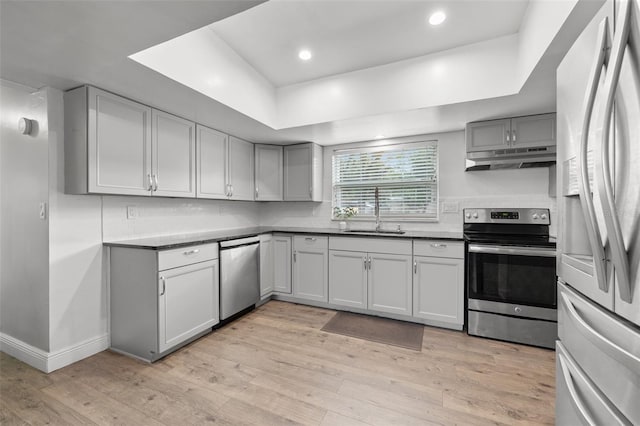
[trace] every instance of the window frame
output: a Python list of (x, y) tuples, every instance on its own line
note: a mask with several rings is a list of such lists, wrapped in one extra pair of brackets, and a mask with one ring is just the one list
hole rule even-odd
[[(371, 188), (372, 184), (364, 184), (360, 183), (352, 184), (335, 184), (335, 158), (337, 154), (344, 153), (368, 153), (375, 152), (396, 151), (426, 147), (435, 147), (435, 157), (434, 162), (436, 170), (434, 181), (429, 182), (413, 181), (416, 184), (431, 184), (435, 185), (435, 215), (417, 215), (413, 214), (399, 215), (380, 215), (381, 220), (400, 222), (423, 222), (428, 223), (439, 222), (440, 216), (440, 200), (439, 145), (438, 140), (434, 139), (413, 141), (388, 143), (383, 145), (361, 145), (352, 147), (344, 146), (335, 148), (332, 153), (331, 160), (331, 221), (375, 221), (375, 216), (372, 215), (362, 216), (357, 215), (347, 219), (337, 218), (335, 214), (336, 202), (336, 186), (349, 187), (353, 188), (358, 187)], [(406, 185), (411, 182), (391, 182), (378, 185), (373, 185), (382, 188), (401, 187)]]

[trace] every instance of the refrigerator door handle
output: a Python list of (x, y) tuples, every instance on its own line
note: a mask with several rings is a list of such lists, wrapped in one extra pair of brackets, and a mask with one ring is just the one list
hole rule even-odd
[(588, 410), (581, 399), (579, 394), (576, 389), (571, 374), (567, 365), (567, 362), (562, 354), (558, 351), (557, 355), (561, 370), (562, 376), (567, 386), (572, 404), (581, 417), (582, 423), (587, 425), (596, 426), (597, 422), (592, 419)]
[(629, 304), (632, 300), (628, 253), (626, 251), (615, 200), (610, 167), (609, 146), (609, 135), (611, 126), (613, 107), (625, 50), (629, 40), (630, 22), (630, 0), (621, 1), (619, 16), (621, 22), (614, 36), (611, 53), (611, 58), (604, 82), (605, 98), (605, 111), (603, 117), (601, 153), (600, 164), (596, 163), (597, 180), (604, 217), (605, 224), (611, 245), (611, 258), (618, 281), (620, 298)]
[(593, 261), (595, 273), (599, 288), (605, 293), (609, 291), (609, 286), (606, 271), (606, 261), (604, 247), (596, 216), (588, 172), (588, 149), (589, 129), (597, 91), (603, 67), (606, 61), (606, 45), (608, 29), (608, 20), (606, 17), (600, 24), (598, 32), (598, 42), (596, 48), (596, 59), (589, 73), (589, 85), (584, 102), (583, 121), (580, 145), (579, 160), (577, 164), (578, 182), (579, 195), (587, 230), (587, 234), (593, 254)]
[(613, 424), (624, 425), (629, 425), (631, 424), (598, 390), (594, 389), (588, 379), (581, 373), (576, 365), (565, 354), (562, 348), (557, 353), (558, 362), (560, 366), (560, 371), (556, 374), (561, 374), (567, 387), (572, 404), (580, 416), (581, 423), (592, 426), (597, 426), (600, 422), (593, 418), (590, 410), (585, 406), (585, 402), (576, 388), (573, 376), (576, 375), (578, 380), (582, 381), (594, 395), (602, 405), (602, 409), (606, 410), (607, 416), (614, 421)]
[(618, 361), (631, 371), (640, 371), (640, 358), (607, 338), (587, 323), (585, 319), (581, 317), (569, 296), (565, 292), (560, 292), (563, 305), (567, 308), (568, 315), (580, 332), (595, 345), (610, 356)]

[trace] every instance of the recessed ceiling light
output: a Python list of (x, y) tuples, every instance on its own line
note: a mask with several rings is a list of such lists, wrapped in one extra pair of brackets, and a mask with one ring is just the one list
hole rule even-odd
[(441, 11), (437, 11), (432, 14), (429, 19), (429, 23), (434, 26), (442, 24), (446, 19), (446, 15), (445, 13)]
[(377, 134), (379, 135), (375, 136), (375, 139), (384, 139), (385, 137), (385, 136), (381, 134)]
[(303, 49), (299, 51), (298, 56), (301, 60), (306, 61), (310, 60), (312, 58), (312, 54), (309, 50), (305, 49)]

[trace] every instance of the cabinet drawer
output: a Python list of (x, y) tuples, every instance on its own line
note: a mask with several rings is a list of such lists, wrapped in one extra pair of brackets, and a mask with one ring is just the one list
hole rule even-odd
[(161, 251), (158, 252), (158, 270), (164, 270), (218, 258), (218, 244), (216, 243), (208, 244), (187, 246), (176, 249)]
[(414, 256), (429, 256), (434, 257), (455, 258), (464, 259), (464, 243), (456, 241), (436, 240), (414, 240)]
[(294, 249), (299, 250), (305, 248), (328, 249), (328, 237), (319, 236), (315, 235), (296, 235), (294, 238)]
[(365, 238), (343, 237), (331, 237), (329, 240), (329, 248), (332, 250), (337, 250), (354, 251), (374, 253), (386, 253), (412, 255), (411, 239), (395, 239)]

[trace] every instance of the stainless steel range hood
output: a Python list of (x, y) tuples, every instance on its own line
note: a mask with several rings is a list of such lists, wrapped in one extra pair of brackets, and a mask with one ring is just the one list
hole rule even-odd
[(556, 146), (547, 146), (545, 147), (504, 149), (500, 150), (482, 151), (467, 152), (465, 171), (489, 170), (540, 167), (548, 167), (556, 163)]

